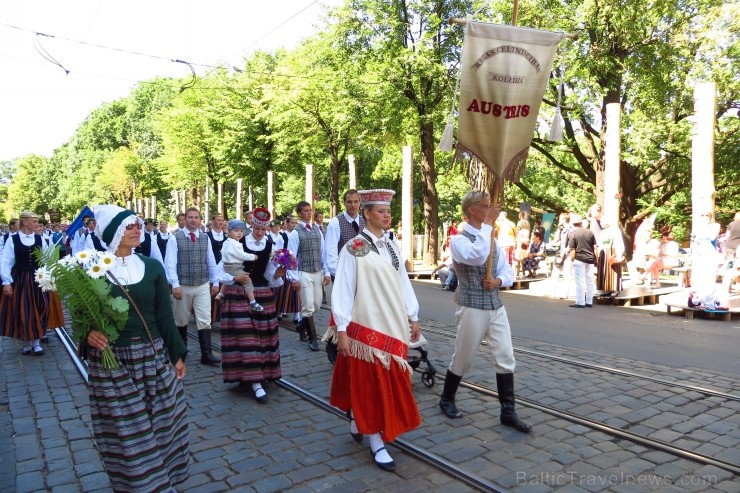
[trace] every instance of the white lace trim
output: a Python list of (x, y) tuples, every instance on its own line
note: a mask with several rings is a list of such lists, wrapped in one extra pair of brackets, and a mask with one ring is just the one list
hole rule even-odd
[(111, 242), (107, 246), (107, 251), (111, 252), (115, 252), (117, 249), (123, 236), (125, 229), (125, 227), (136, 222), (140, 224), (142, 228), (144, 227), (143, 220), (137, 216), (131, 215), (125, 218), (121, 223), (118, 228)]

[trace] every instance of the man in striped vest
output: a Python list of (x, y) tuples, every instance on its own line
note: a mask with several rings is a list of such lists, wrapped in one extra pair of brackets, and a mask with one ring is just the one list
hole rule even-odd
[(188, 208), (185, 213), (185, 227), (170, 235), (166, 250), (165, 269), (172, 291), (175, 322), (183, 339), (187, 343), (187, 328), (191, 310), (194, 312), (201, 354), (201, 363), (217, 367), (221, 361), (213, 355), (211, 341), (211, 297), (218, 293), (219, 286), (216, 274), (216, 263), (211, 243), (207, 235), (200, 230), (202, 219), (198, 208)]
[[(515, 364), (510, 328), (506, 311), (499, 296), (499, 288), (511, 286), (514, 279), (513, 271), (504, 251), (492, 237), (493, 224), (500, 211), (500, 206), (491, 204), (488, 192), (470, 191), (462, 198), (462, 210), (469, 220), (465, 229), (451, 239), (451, 252), (458, 280), (458, 288), (455, 295), (455, 300), (459, 307), (456, 314), (457, 330), (454, 353), (446, 374), (444, 389), (439, 402), (440, 408), (448, 418), (460, 418), (462, 414), (455, 405), (455, 395), (463, 375), (468, 369), (481, 342), (485, 339), (492, 349), (495, 363), (497, 387), (501, 409), (500, 422), (525, 433), (531, 432), (531, 426), (519, 419), (515, 411), (514, 382), (513, 375)], [(486, 276), (489, 255), (492, 255), (490, 278)]]
[(300, 219), (295, 230), (298, 234), (298, 244), (296, 257), (299, 261), (299, 275), (302, 311), (302, 320), (298, 327), (301, 340), (308, 339), (308, 346), (311, 351), (319, 351), (315, 326), (313, 316), (320, 310), (322, 299), (322, 287), (328, 285), (331, 281), (324, 259), (324, 238), (317, 224), (311, 225), (312, 207), (310, 203), (302, 201), (295, 207)]
[(343, 199), (346, 208), (344, 212), (331, 219), (327, 227), (325, 251), (326, 251), (326, 264), (332, 279), (335, 277), (339, 254), (346, 242), (358, 235), (365, 228), (365, 222), (363, 217), (359, 214), (360, 204), (360, 196), (356, 189), (350, 189), (345, 192)]

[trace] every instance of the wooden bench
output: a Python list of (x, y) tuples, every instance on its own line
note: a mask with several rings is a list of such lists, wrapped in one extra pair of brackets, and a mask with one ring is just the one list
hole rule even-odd
[(674, 287), (651, 288), (646, 286), (633, 286), (618, 292), (616, 295), (607, 297), (600, 299), (609, 299), (612, 304), (621, 304), (626, 307), (634, 306), (641, 306), (645, 304), (657, 304), (659, 300), (660, 296), (670, 294), (681, 290), (680, 288)]
[(718, 310), (708, 310), (693, 308), (683, 305), (664, 303), (666, 305), (667, 313), (671, 314), (673, 308), (683, 310), (686, 319), (693, 319), (695, 313), (703, 313), (707, 314), (712, 318), (720, 318), (726, 322), (730, 322), (733, 313), (740, 313), (740, 309)]

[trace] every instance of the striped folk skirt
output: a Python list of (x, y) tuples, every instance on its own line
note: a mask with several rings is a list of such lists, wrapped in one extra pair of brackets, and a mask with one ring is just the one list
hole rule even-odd
[(275, 296), (278, 316), (284, 313), (288, 314), (301, 312), (302, 308), (300, 297), (300, 288), (293, 288), (291, 282), (284, 277), (284, 284), (275, 290)]
[(174, 486), (188, 478), (189, 440), (185, 398), (182, 382), (176, 378), (174, 365), (170, 364), (169, 357), (161, 339), (154, 340), (159, 354), (155, 354), (151, 343), (135, 338), (130, 346), (120, 347), (110, 346), (121, 366), (111, 372), (102, 368), (99, 351), (90, 348), (88, 361), (89, 393), (92, 423), (97, 446), (115, 492), (175, 492)]
[(222, 304), (221, 329), (221, 351), (223, 378), (224, 383), (246, 382), (251, 383), (281, 378), (278, 323), (276, 316), (276, 309), (271, 287), (254, 287), (255, 300), (265, 308), (263, 312), (252, 312), (243, 286), (235, 284), (226, 287), (225, 295)]
[(35, 281), (35, 275), (33, 271), (14, 270), (12, 275), (13, 281), (13, 296), (3, 296), (0, 306), (0, 335), (14, 338), (27, 342), (43, 337), (46, 329), (46, 314), (49, 295), (43, 292)]

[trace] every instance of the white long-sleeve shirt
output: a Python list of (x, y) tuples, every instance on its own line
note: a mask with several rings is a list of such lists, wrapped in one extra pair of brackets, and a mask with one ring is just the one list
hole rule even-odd
[[(282, 277), (275, 279), (274, 277), (277, 267), (272, 261), (268, 261), (265, 271), (264, 276), (268, 282), (269, 286), (274, 288), (282, 286), (283, 282)], [(245, 244), (250, 251), (260, 252), (264, 250), (267, 245), (266, 240), (266, 236), (258, 241), (250, 233), (245, 238)], [(228, 285), (233, 284), (233, 276), (226, 273), (223, 267), (224, 257), (217, 265), (217, 277), (220, 282)], [(242, 244), (235, 241), (244, 254), (249, 254), (243, 250)], [(274, 243), (271, 251), (275, 251), (278, 249)], [(230, 239), (225, 242), (224, 247), (232, 240)], [(167, 251), (169, 256), (169, 246)]]
[(276, 246), (273, 248), (280, 249), (284, 248), (283, 239), (281, 234), (277, 233), (269, 232), (270, 233), (267, 233), (275, 245)]
[[(2, 259), (0, 265), (0, 275), (2, 278), (2, 285), (11, 285), (13, 282), (11, 272), (16, 260), (13, 240), (11, 234), (2, 251)], [(19, 237), (22, 244), (28, 246), (35, 244), (35, 236), (32, 232), (29, 236), (20, 231), (16, 233)], [(42, 240), (42, 247), (44, 244)]]
[[(351, 320), (357, 284), (357, 257), (345, 251), (346, 245), (339, 256), (335, 281), (332, 291), (332, 312), (339, 332), (346, 331)], [(408, 318), (412, 321), (417, 321), (419, 305), (399, 251), (398, 259), (400, 264), (398, 269), (403, 295), (403, 301)], [(385, 235), (379, 239), (368, 230), (362, 230), (371, 238), (383, 260), (390, 264), (392, 260), (387, 244), (391, 242)], [(367, 255), (376, 255), (373, 251)], [(378, 289), (384, 289), (380, 285)]]
[[(452, 237), (450, 241), (450, 246), (453, 262), (453, 264), (463, 264), (477, 266), (485, 265), (491, 248), (491, 233), (493, 229), (491, 225), (483, 224), (480, 230), (475, 228), (468, 223), (465, 228), (465, 232), (469, 233), (476, 236), (476, 241), (472, 242), (465, 235), (459, 234)], [(499, 278), (502, 282), (501, 287), (508, 287), (512, 285), (514, 280), (514, 274), (511, 266), (507, 261), (506, 255), (501, 247), (496, 240), (495, 245), (497, 253), (497, 261), (495, 274), (494, 278)]]
[(227, 238), (222, 247), (221, 253), (222, 255), (222, 261), (225, 263), (239, 263), (247, 261), (252, 261), (256, 260), (257, 256), (248, 252), (244, 251), (243, 245), (239, 241), (232, 238)]
[[(168, 240), (166, 251), (166, 255), (164, 263), (166, 275), (169, 283), (173, 289), (180, 287), (179, 278), (177, 272), (177, 263), (179, 251), (177, 241), (173, 233)], [(210, 240), (207, 240), (207, 254), (206, 256), (209, 279), (212, 284), (216, 284), (220, 281), (217, 276), (217, 271), (215, 258)], [(194, 232), (197, 241), (202, 233), (198, 228)], [(188, 236), (190, 231), (186, 229), (185, 232)]]
[[(297, 254), (297, 250), (299, 245), (299, 239), (298, 232), (294, 229), (286, 232), (288, 239), (288, 243), (287, 247), (291, 253), (292, 252), (294, 256)], [(295, 281), (295, 282), (299, 281), (299, 270), (288, 270), (286, 274), (287, 280), (292, 282)]]
[(85, 249), (86, 249), (86, 241), (89, 236), (89, 231), (85, 228), (79, 228), (75, 233), (70, 243), (72, 249), (72, 253), (76, 254)]
[[(337, 247), (341, 232), (340, 224), (338, 217), (335, 217), (330, 220), (326, 230), (325, 241), (325, 262), (331, 275), (336, 275), (339, 253), (340, 253)], [(350, 223), (355, 222), (359, 225), (359, 214), (353, 219), (345, 210), (343, 214), (346, 220)]]

